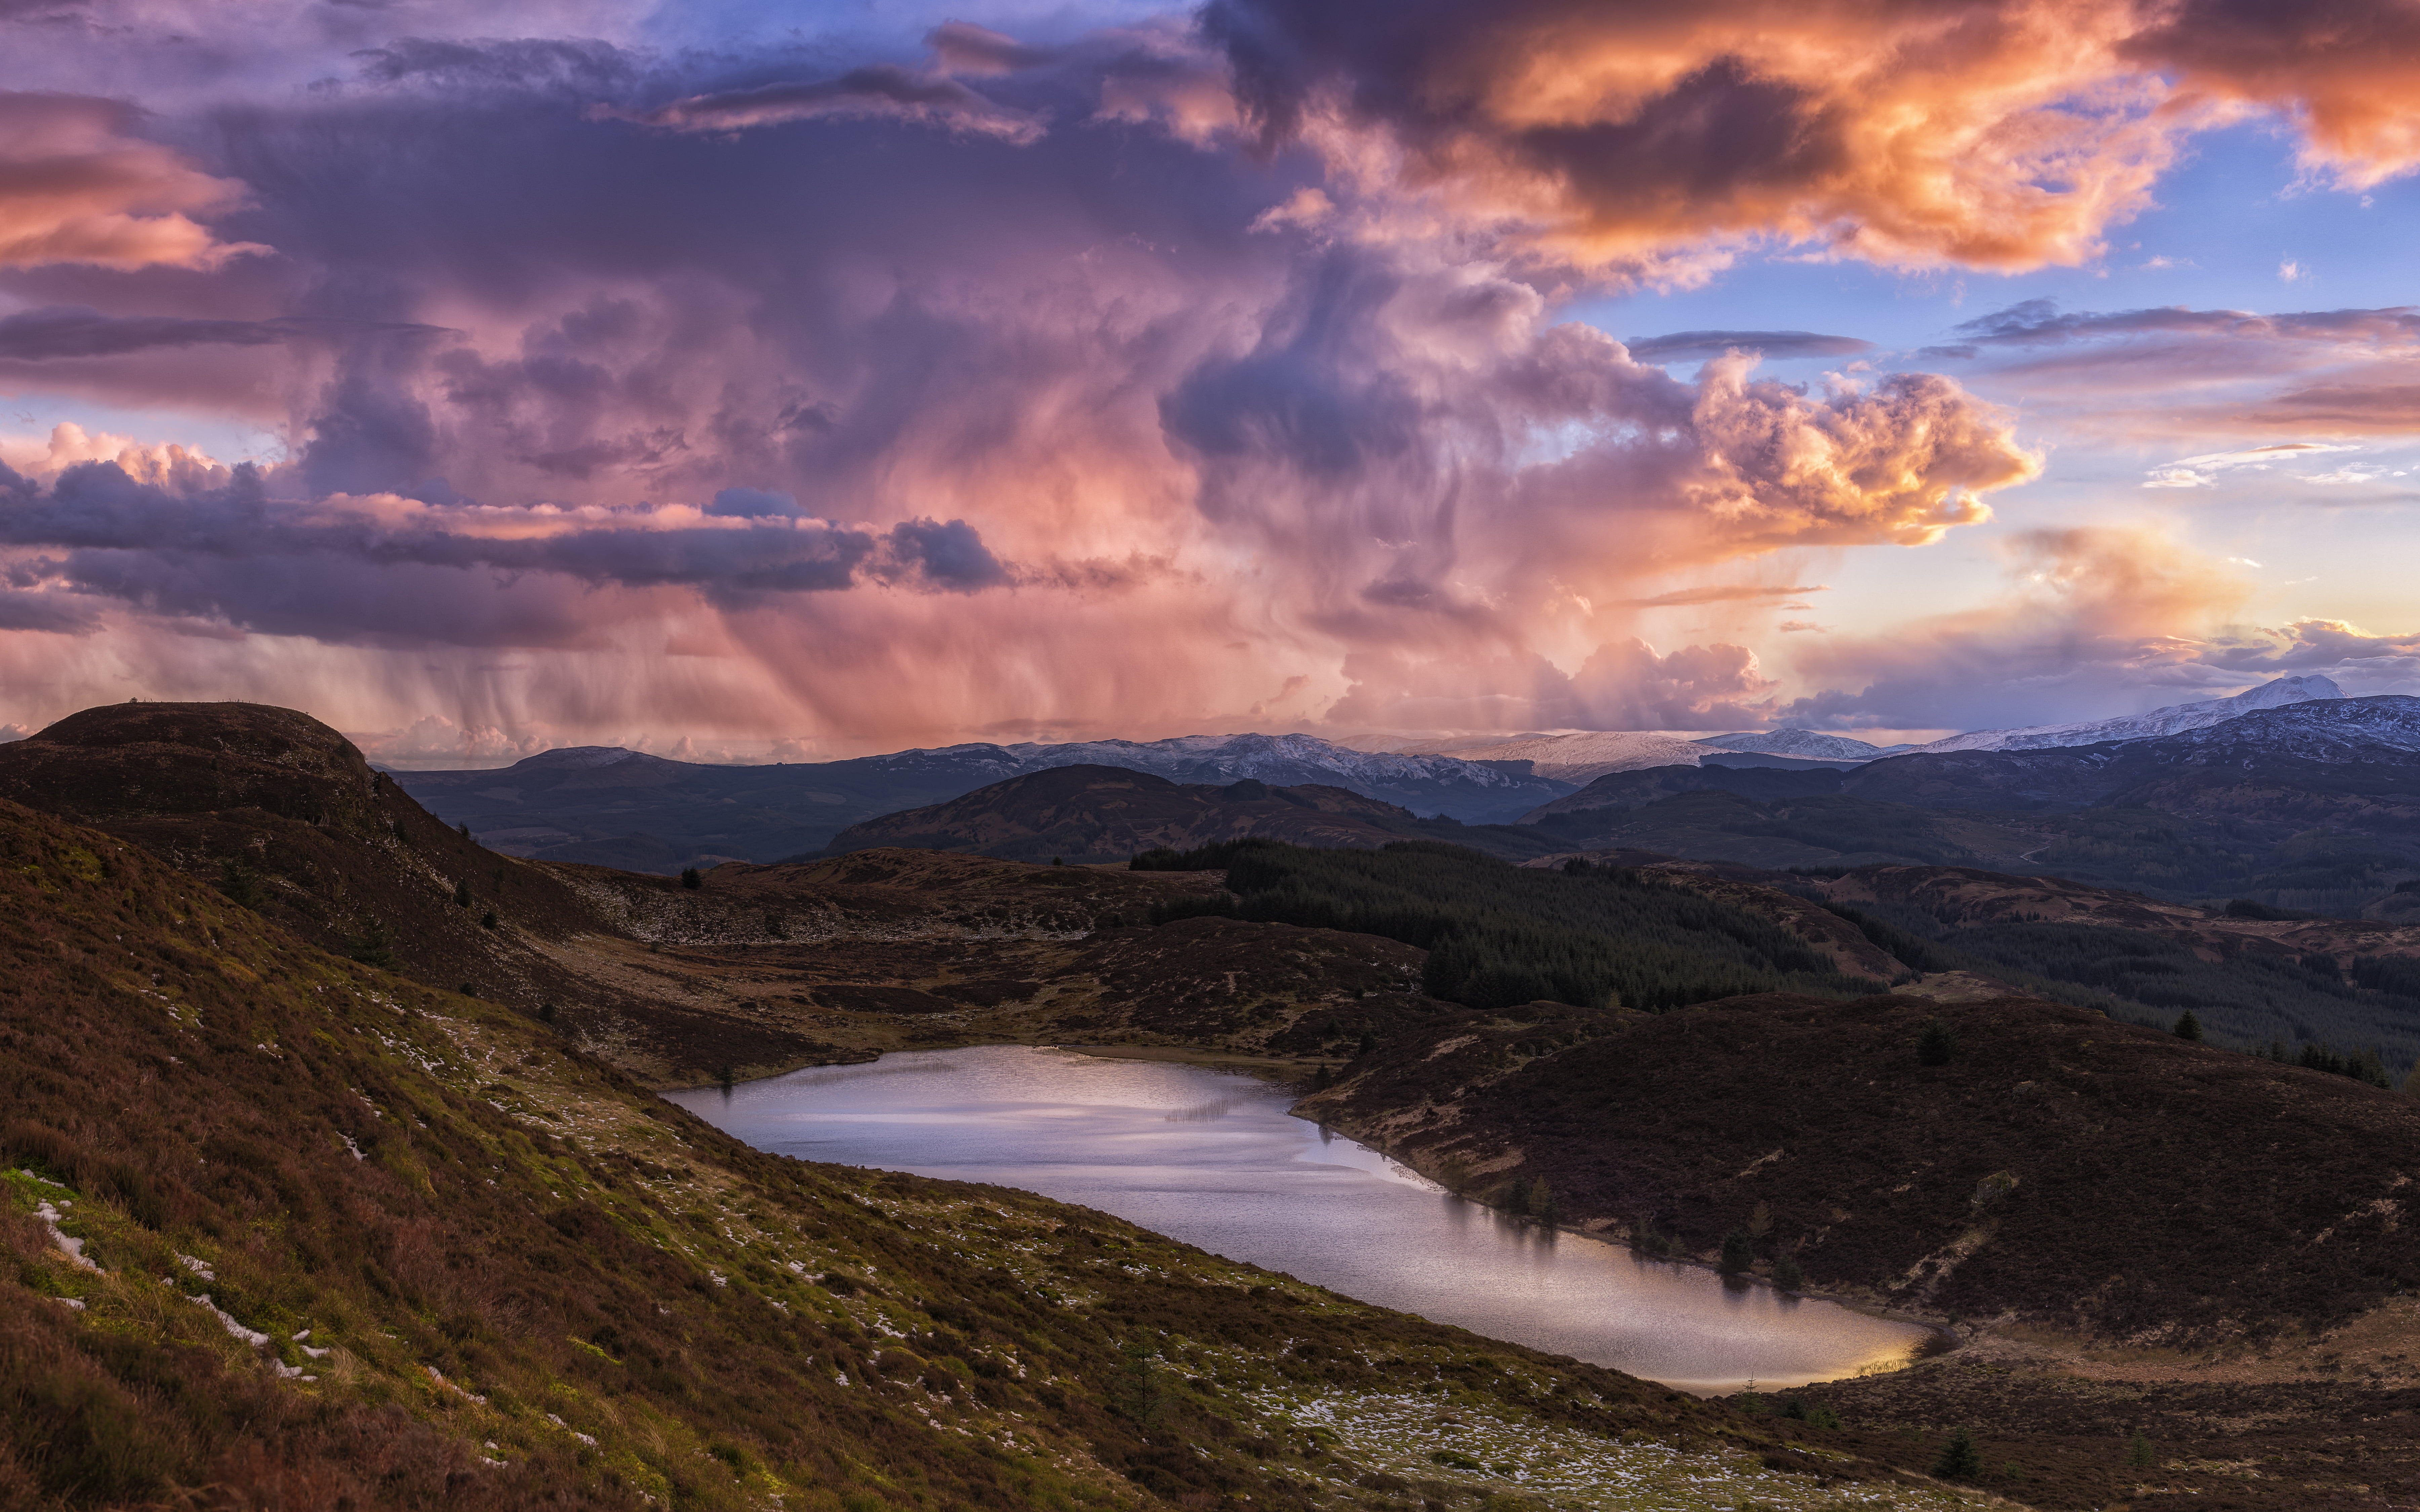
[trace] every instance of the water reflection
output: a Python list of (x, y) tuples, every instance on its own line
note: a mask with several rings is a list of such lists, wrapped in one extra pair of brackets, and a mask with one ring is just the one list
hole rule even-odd
[(889, 1055), (870, 1065), (813, 1069), (732, 1089), (675, 1094), (675, 1100), (755, 1146), (788, 1155), (1014, 1186), (1100, 1209), (1178, 1239), (1371, 1302), (1699, 1391), (1732, 1390), (1751, 1380), (1778, 1387), (1838, 1377), (1903, 1351), (1921, 1332), (1755, 1286), (1727, 1286), (1706, 1270), (1644, 1259), (1625, 1248), (1522, 1224), (1456, 1196), (1367, 1147), (1287, 1115), (1288, 1096), (1249, 1079), (1171, 1063), (1111, 1060), (1021, 1046)]

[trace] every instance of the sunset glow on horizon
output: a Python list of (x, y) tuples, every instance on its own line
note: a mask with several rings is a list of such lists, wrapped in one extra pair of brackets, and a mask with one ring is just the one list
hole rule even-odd
[(1901, 3), (1216, 0), (1204, 7), (964, 5), (35, 0), (0, 9), (0, 733), (127, 698), (261, 701), (311, 711), (396, 765), (498, 764), (555, 745), (620, 745), (698, 760), (821, 760), (918, 746), (1265, 731), (1359, 739), (1565, 730), (1829, 730), (1879, 741), (2131, 713), (2317, 672), (2351, 693), (2420, 692), (2420, 2), (1911, 0)]

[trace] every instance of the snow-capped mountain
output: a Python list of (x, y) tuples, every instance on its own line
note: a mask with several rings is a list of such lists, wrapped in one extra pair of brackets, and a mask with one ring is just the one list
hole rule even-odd
[[(2174, 763), (2238, 762), (2252, 757), (2285, 757), (2334, 764), (2383, 762), (2402, 764), (2403, 754), (2420, 752), (2420, 699), (2400, 694), (2349, 698), (2339, 695), (2292, 702), (2235, 719), (2185, 731), (2161, 740), (2155, 749)], [(2302, 680), (2325, 683), (2322, 677)]]
[(1883, 747), (1847, 737), (1807, 730), (1787, 729), (1770, 732), (1736, 733), (1706, 737), (1693, 744), (1724, 749), (1822, 760), (1866, 760), (1917, 748), (1905, 743)]
[(1567, 783), (1584, 783), (1606, 773), (1674, 765), (1698, 766), (1708, 753), (1684, 733), (1652, 732), (1587, 732), (1525, 735), (1492, 742), (1466, 737), (1406, 745), (1404, 753), (1411, 756), (1450, 749), (1452, 757), (1470, 762), (1528, 762), (1538, 776)]
[(1485, 764), (1487, 759), (1359, 750), (1304, 734), (1247, 734), (1178, 737), (1147, 743), (1115, 740), (1051, 745), (1025, 743), (996, 748), (1024, 771), (1086, 764), (1127, 767), (1185, 783), (1228, 783), (1249, 778), (1274, 785), (1323, 784), (1341, 787), (1424, 813), (1448, 812), (1472, 822), (1511, 819), (1531, 794), (1559, 795), (1567, 784)]
[(2249, 714), (2304, 702), (2344, 699), (2340, 687), (2323, 675), (2286, 677), (2228, 698), (2193, 702), (2164, 707), (2141, 715), (2085, 722), (1975, 732), (1950, 737), (1913, 748), (1921, 752), (2030, 750), (2161, 737), (2211, 727)]

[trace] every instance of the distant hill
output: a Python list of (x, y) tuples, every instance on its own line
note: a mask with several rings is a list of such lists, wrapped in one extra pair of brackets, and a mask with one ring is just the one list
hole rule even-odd
[(1768, 751), (1765, 746), (1807, 747), (1801, 731), (1754, 736), (1721, 736), (1710, 741), (1667, 732), (1613, 731), (1528, 734), (1507, 737), (1459, 737), (1429, 741), (1382, 742), (1381, 748), (1414, 754), (1448, 755), (1477, 763), (1520, 763), (1543, 778), (1572, 784), (1584, 783), (1606, 774), (1671, 765), (1818, 769), (1854, 764), (1869, 757), (1874, 748), (1853, 752), (1802, 750)]
[(1156, 848), (1187, 849), (1250, 835), (1315, 846), (1374, 847), (1404, 840), (1448, 834), (1528, 856), (1555, 848), (1548, 839), (1525, 831), (1423, 822), (1405, 810), (1331, 786), (1274, 787), (1252, 779), (1220, 786), (1177, 783), (1124, 768), (1079, 765), (1052, 768), (1009, 779), (940, 803), (853, 825), (831, 841), (832, 855), (882, 846), (954, 850), (1028, 860), (1116, 861)]
[(1504, 823), (1572, 789), (1572, 783), (1538, 777), (1524, 764), (1356, 750), (1310, 736), (1246, 734), (1071, 744), (966, 745), (830, 763), (728, 766), (675, 762), (613, 748), (570, 748), (540, 753), (503, 769), (470, 771), (396, 771), (395, 780), (448, 823), (467, 824), (481, 841), (507, 854), (662, 873), (735, 859), (765, 862), (819, 851), (851, 824), (950, 799), (1010, 778), (1069, 765), (1106, 765), (1152, 774), (1176, 783), (1222, 785), (1246, 779), (1279, 786), (1333, 786), (1425, 816), (1442, 814), (1465, 823)]
[(2245, 897), (2277, 906), (2350, 913), (2385, 904), (2400, 883), (2420, 877), (2420, 699), (2394, 696), (2304, 701), (2163, 736), (2066, 748), (1919, 752), (1883, 758), (1842, 772), (1668, 767), (1607, 775), (1525, 817), (1574, 847), (1621, 846), (1776, 868), (1906, 862), (2045, 872), (2175, 900)]
[(1721, 749), (1820, 760), (1864, 761), (1917, 748), (1905, 743), (1879, 748), (1868, 742), (1809, 730), (1787, 729), (1770, 732), (1737, 733), (1707, 737), (1694, 743)]

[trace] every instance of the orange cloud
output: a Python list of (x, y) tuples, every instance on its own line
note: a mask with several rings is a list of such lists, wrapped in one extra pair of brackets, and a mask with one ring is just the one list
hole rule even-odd
[(67, 95), (0, 92), (0, 268), (78, 262), (122, 270), (149, 267), (214, 268), (238, 254), (269, 250), (256, 245), (224, 243), (192, 216), (231, 208), (244, 196), (243, 185), (205, 174), (167, 148), (131, 135), (141, 113), (118, 101)]
[[(1637, 277), (1688, 282), (1719, 263), (1721, 247), (1774, 238), (1896, 266), (1953, 264), (2005, 270), (2083, 262), (2101, 253), (2104, 230), (2137, 212), (2186, 135), (2255, 107), (2287, 114), (2303, 132), (2306, 159), (2350, 185), (2373, 183), (2420, 162), (2419, 20), (2389, 0), (2264, 7), (2208, 0), (2133, 5), (2087, 0), (1721, 0), (1683, 7), (1590, 0), (1509, 0), (1491, 6), (1404, 8), (1332, 0), (1213, 0), (1204, 24), (1233, 59), (1239, 95), (1265, 141), (1306, 141), (1370, 190), (1420, 195), (1432, 215), (1499, 235), (1534, 255)], [(1386, 211), (1405, 234), (1430, 234), (1397, 207)]]

